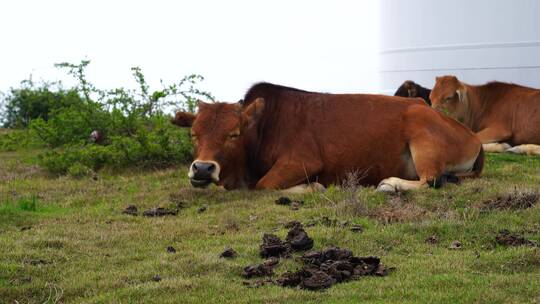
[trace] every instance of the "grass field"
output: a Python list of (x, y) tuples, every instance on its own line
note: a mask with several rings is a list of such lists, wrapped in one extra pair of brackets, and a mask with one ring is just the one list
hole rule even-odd
[[(540, 242), (540, 202), (530, 208), (519, 210), (520, 194), (540, 191), (540, 157), (488, 154), (484, 177), (437, 190), (431, 189), (395, 196), (376, 193), (373, 188), (330, 188), (325, 194), (311, 194), (295, 197), (306, 202), (296, 211), (273, 202), (282, 194), (277, 192), (222, 191), (215, 188), (197, 192), (189, 187), (184, 167), (157, 171), (131, 171), (119, 175), (104, 173), (81, 179), (49, 177), (33, 163), (37, 151), (0, 152), (0, 303), (331, 303), (459, 303), (540, 303), (540, 248), (532, 246), (502, 246), (494, 239), (502, 228), (521, 234), (529, 240)], [(324, 291), (316, 292), (268, 285), (257, 288), (246, 287), (240, 274), (244, 265), (261, 262), (258, 252), (262, 234), (272, 232), (283, 238), (288, 230), (282, 226), (291, 219), (315, 224), (305, 229), (315, 239), (315, 250), (334, 245), (350, 248), (357, 255), (378, 255), (384, 264), (397, 269), (386, 277), (368, 277), (334, 286)], [(184, 203), (178, 215), (159, 218), (123, 215), (121, 210), (133, 203), (141, 210), (159, 206), (174, 207), (180, 202)], [(297, 268), (300, 264), (292, 258), (282, 261), (275, 271), (279, 273)], [(240, 255), (234, 260), (219, 259), (219, 254), (227, 246), (233, 247)], [(501, 195), (509, 195), (504, 202), (493, 208), (486, 208), (484, 203)], [(364, 226), (363, 233), (353, 232), (339, 224), (346, 221)], [(462, 245), (460, 249), (448, 248), (457, 239)], [(436, 243), (425, 242), (431, 235), (436, 237)], [(176, 253), (167, 253), (167, 246), (174, 246)], [(206, 212), (199, 212), (200, 206), (207, 206)], [(162, 281), (152, 280), (158, 274)]]

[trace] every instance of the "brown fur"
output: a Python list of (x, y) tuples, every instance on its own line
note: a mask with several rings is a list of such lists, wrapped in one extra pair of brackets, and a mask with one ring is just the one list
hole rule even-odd
[[(534, 89), (513, 84), (498, 82), (492, 82), (478, 86), (469, 85), (459, 81), (455, 76), (437, 77), (435, 86), (432, 91), (430, 96), (434, 107), (445, 110), (451, 116), (465, 124), (477, 134), (483, 144), (505, 142), (511, 145), (534, 144), (540, 144), (540, 90)], [(455, 91), (460, 91), (462, 98), (457, 95)]]
[[(361, 184), (374, 185), (389, 177), (417, 180), (418, 186), (423, 186), (445, 173), (454, 173), (451, 168), (477, 158), (481, 149), (480, 143), (467, 128), (426, 106), (423, 100), (378, 95), (356, 94), (326, 94), (309, 92), (265, 83), (254, 85), (247, 93), (242, 104), (217, 103), (213, 104), (201, 104), (192, 126), (193, 137), (196, 144), (196, 159), (216, 161), (221, 167), (219, 183), (230, 189), (246, 186), (258, 189), (282, 189), (308, 182), (316, 181), (324, 185), (342, 182), (348, 172), (359, 170), (364, 172)], [(187, 126), (183, 114), (176, 114), (183, 119), (175, 124)], [(229, 136), (238, 129), (241, 136), (234, 138)], [(475, 168), (480, 173), (482, 166)]]

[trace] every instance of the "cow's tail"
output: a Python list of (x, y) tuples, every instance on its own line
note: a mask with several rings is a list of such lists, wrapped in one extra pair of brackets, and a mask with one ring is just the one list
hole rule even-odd
[(443, 186), (448, 183), (452, 183), (456, 184), (461, 182), (463, 179), (480, 177), (483, 170), (485, 158), (484, 151), (482, 147), (481, 147), (472, 169), (470, 172), (458, 173), (444, 173), (433, 181), (429, 182), (429, 185), (434, 188), (439, 188)]

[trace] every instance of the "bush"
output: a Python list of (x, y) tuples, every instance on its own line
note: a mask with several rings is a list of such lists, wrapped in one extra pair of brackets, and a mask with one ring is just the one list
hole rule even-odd
[(26, 149), (37, 148), (43, 147), (43, 142), (37, 137), (35, 133), (27, 129), (21, 130), (7, 130), (4, 132), (0, 133), (0, 151), (14, 151), (22, 149)]
[[(39, 157), (39, 164), (54, 174), (68, 174), (75, 177), (82, 177), (107, 166), (115, 170), (130, 167), (144, 167), (159, 168), (189, 161), (191, 157), (192, 147), (188, 132), (170, 124), (170, 118), (164, 111), (174, 108), (195, 112), (196, 97), (213, 99), (209, 93), (195, 89), (196, 84), (204, 78), (197, 75), (190, 75), (171, 85), (164, 85), (161, 90), (151, 91), (140, 68), (132, 68), (133, 75), (139, 86), (139, 90), (129, 90), (122, 88), (106, 91), (95, 88), (85, 77), (85, 69), (90, 61), (83, 61), (77, 65), (66, 63), (58, 64), (59, 68), (67, 69), (69, 74), (77, 78), (79, 85), (66, 91), (57, 85), (57, 91), (51, 91), (49, 86), (30, 86), (25, 88), (27, 96), (36, 96), (28, 101), (19, 94), (20, 89), (13, 89), (6, 99), (9, 108), (16, 109), (18, 104), (47, 104), (52, 106), (39, 108), (27, 121), (23, 116), (29, 111), (11, 111), (6, 121), (14, 121), (21, 122), (20, 126), (28, 126), (33, 134), (49, 149)], [(96, 143), (89, 137), (95, 130), (100, 136)]]
[(21, 88), (11, 88), (9, 92), (3, 100), (5, 107), (2, 119), (4, 128), (24, 128), (28, 127), (31, 121), (39, 118), (47, 121), (52, 113), (56, 110), (79, 104), (81, 101), (81, 97), (75, 89), (65, 90), (58, 84), (45, 83), (36, 84), (31, 80), (26, 80), (21, 82)]
[(156, 117), (144, 128), (139, 128), (133, 136), (115, 136), (109, 139), (109, 145), (81, 144), (73, 144), (46, 152), (39, 157), (39, 164), (54, 174), (68, 174), (76, 176), (83, 167), (93, 171), (97, 171), (104, 167), (119, 170), (129, 167), (156, 168), (162, 168), (176, 164), (189, 162), (192, 157), (192, 144), (187, 130), (178, 128), (170, 124), (168, 117)]

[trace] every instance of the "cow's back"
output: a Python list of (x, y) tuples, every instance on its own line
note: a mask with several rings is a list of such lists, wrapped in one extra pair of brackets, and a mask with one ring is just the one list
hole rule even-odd
[(510, 141), (513, 145), (524, 144), (540, 144), (540, 90), (536, 90), (528, 89), (521, 92), (515, 97), (509, 98), (508, 101), (513, 103), (512, 128), (512, 137)]

